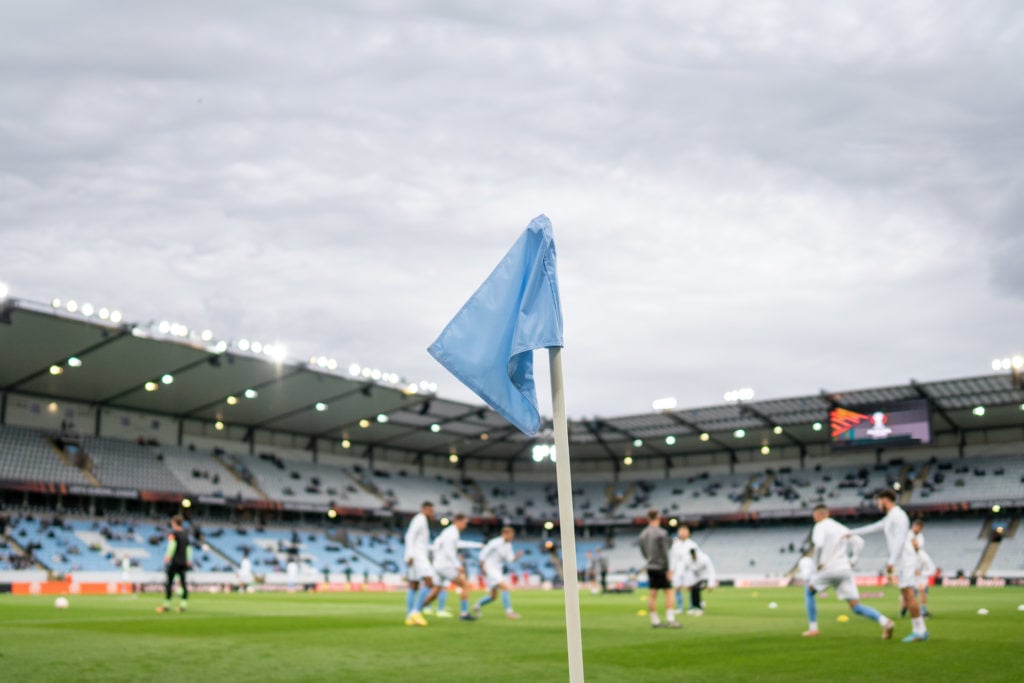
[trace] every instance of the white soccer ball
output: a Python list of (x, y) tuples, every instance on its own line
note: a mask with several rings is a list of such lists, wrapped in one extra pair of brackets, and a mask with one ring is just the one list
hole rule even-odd
[(779, 605), (775, 602), (771, 602), (768, 604), (768, 608), (771, 609), (776, 609), (778, 606)]
[(980, 608), (977, 610), (977, 614), (980, 615), (984, 616), (989, 614), (989, 610), (985, 608)]
[(59, 597), (55, 599), (54, 604), (55, 608), (60, 609), (67, 609), (69, 606), (69, 600), (65, 597)]
[(1020, 604), (1022, 605), (1018, 605), (1017, 610), (1020, 611), (1024, 612), (1024, 604)]

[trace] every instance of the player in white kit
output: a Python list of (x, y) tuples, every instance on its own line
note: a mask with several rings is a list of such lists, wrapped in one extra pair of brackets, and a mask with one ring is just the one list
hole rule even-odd
[(847, 601), (854, 613), (877, 622), (882, 628), (882, 639), (891, 639), (895, 622), (873, 608), (860, 603), (859, 592), (853, 578), (852, 564), (850, 560), (851, 544), (856, 555), (865, 542), (858, 536), (851, 537), (848, 528), (830, 517), (827, 506), (818, 504), (811, 513), (815, 523), (812, 531), (813, 555), (810, 569), (811, 573), (805, 589), (805, 603), (810, 628), (802, 634), (805, 638), (819, 635), (815, 594), (828, 588), (834, 588), (839, 599)]
[[(693, 575), (686, 572), (689, 565), (691, 549), (698, 549), (697, 545), (690, 537), (690, 530), (688, 526), (682, 524), (677, 531), (676, 537), (672, 542), (669, 552), (669, 568), (671, 572), (671, 584), (675, 594), (675, 611), (682, 612), (684, 604), (682, 589), (693, 585)], [(691, 611), (699, 607), (691, 604)]]
[(409, 626), (426, 626), (427, 622), (422, 614), (423, 607), (431, 602), (438, 594), (437, 578), (429, 556), (430, 546), (429, 520), (433, 517), (434, 511), (432, 502), (426, 501), (421, 506), (421, 511), (412, 518), (406, 532), (404, 540), (405, 547), (404, 556), (409, 587), (407, 594), (407, 613), (405, 624)]
[(505, 564), (512, 564), (522, 556), (523, 551), (515, 552), (511, 543), (515, 534), (514, 528), (506, 526), (501, 529), (501, 535), (489, 541), (480, 552), (480, 563), (487, 587), (490, 592), (478, 601), (473, 609), (474, 616), (479, 617), (483, 606), (495, 600), (500, 592), (503, 605), (507, 617), (511, 619), (519, 619), (520, 615), (515, 612), (511, 606), (508, 584), (508, 580), (504, 572)]
[(483, 548), (482, 542), (461, 541), (461, 533), (469, 525), (466, 515), (460, 513), (454, 516), (453, 522), (440, 533), (433, 543), (433, 564), (438, 577), (441, 590), (438, 600), (437, 616), (442, 618), (452, 616), (445, 609), (446, 587), (451, 583), (459, 588), (460, 602), (460, 619), (470, 621), (476, 618), (469, 612), (468, 599), (468, 583), (465, 569), (459, 555), (459, 549)]
[(896, 493), (890, 490), (883, 490), (876, 494), (877, 508), (886, 515), (880, 520), (865, 526), (850, 530), (851, 534), (863, 535), (880, 531), (884, 532), (889, 555), (886, 569), (889, 580), (896, 583), (911, 615), (912, 633), (903, 639), (904, 643), (922, 642), (927, 640), (929, 635), (914, 594), (917, 579), (916, 575), (917, 565), (916, 555), (911, 540), (909, 515), (896, 503)]

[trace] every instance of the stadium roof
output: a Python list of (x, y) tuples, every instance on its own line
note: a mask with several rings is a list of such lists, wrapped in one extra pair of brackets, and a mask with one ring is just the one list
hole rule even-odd
[[(168, 416), (325, 439), (349, 439), (356, 453), (371, 447), (421, 453), (510, 460), (529, 457), (533, 444), (550, 440), (550, 434), (528, 439), (489, 407), (453, 401), (396, 382), (380, 381), (322, 368), (315, 362), (277, 361), (265, 354), (239, 350), (238, 345), (206, 339), (189, 330), (161, 331), (157, 326), (109, 321), (10, 299), (0, 303), (0, 390)], [(569, 430), (573, 459), (669, 458), (703, 453), (785, 446), (807, 447), (829, 443), (828, 416), (829, 409), (925, 398), (932, 407), (933, 430), (945, 433), (1004, 427), (1024, 427), (1024, 399), (1019, 370), (985, 376), (846, 391), (824, 391), (810, 396), (743, 402), (644, 414), (570, 421)]]

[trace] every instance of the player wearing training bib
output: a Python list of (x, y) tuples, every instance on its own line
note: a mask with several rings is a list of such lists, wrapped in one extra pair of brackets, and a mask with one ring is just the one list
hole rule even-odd
[(915, 551), (911, 542), (910, 521), (906, 512), (896, 504), (896, 494), (890, 490), (882, 490), (875, 495), (878, 508), (885, 516), (877, 522), (849, 531), (853, 534), (864, 535), (871, 533), (884, 532), (889, 555), (887, 565), (887, 574), (890, 580), (896, 582), (911, 615), (912, 633), (902, 640), (906, 643), (926, 641), (929, 636), (922, 617), (918, 603), (914, 595), (916, 563)]
[(860, 603), (859, 591), (854, 581), (850, 557), (852, 544), (857, 555), (864, 542), (859, 536), (851, 536), (848, 528), (830, 517), (828, 507), (818, 504), (811, 513), (815, 523), (812, 531), (813, 557), (811, 564), (811, 574), (805, 589), (805, 606), (808, 614), (809, 628), (802, 635), (808, 638), (819, 635), (815, 594), (829, 588), (834, 588), (839, 599), (847, 601), (854, 613), (878, 622), (882, 629), (882, 639), (891, 639), (895, 622), (873, 608)]
[(163, 563), (166, 571), (165, 598), (164, 604), (156, 608), (156, 612), (167, 612), (170, 608), (173, 584), (175, 576), (179, 578), (182, 590), (180, 604), (176, 611), (183, 612), (187, 609), (188, 593), (187, 572), (192, 566), (192, 547), (189, 541), (189, 533), (183, 528), (184, 520), (182, 516), (176, 514), (171, 520), (171, 531), (169, 535)]

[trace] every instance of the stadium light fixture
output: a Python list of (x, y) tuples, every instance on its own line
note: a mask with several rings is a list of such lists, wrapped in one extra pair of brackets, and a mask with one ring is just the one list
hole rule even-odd
[(389, 417), (386, 413), (381, 413), (376, 416), (376, 421), (380, 424), (384, 424), (389, 422)]
[(73, 300), (69, 300), (65, 305), (65, 310), (71, 313), (76, 313), (78, 310), (78, 303)]
[(250, 344), (249, 340), (243, 338), (239, 340), (236, 344), (237, 348), (242, 351), (248, 351), (250, 348)]
[(144, 390), (148, 392), (155, 392), (158, 388), (158, 384), (154, 381), (147, 381), (144, 385)]
[(668, 525), (673, 528), (677, 527), (679, 523), (678, 519), (673, 517), (668, 520)]
[(238, 402), (238, 398), (233, 395), (229, 395), (231, 396), (226, 397), (225, 401), (227, 405), (233, 406), (237, 404)]
[(446, 517), (442, 517), (439, 522), (442, 527), (446, 527), (450, 525), (451, 521)]
[(823, 426), (821, 422), (816, 422), (812, 424), (812, 430), (817, 432), (822, 430)]
[(192, 504), (191, 500), (188, 498), (183, 498), (180, 504), (182, 508), (187, 509), (191, 508)]
[(249, 388), (244, 391), (244, 395), (246, 399), (254, 399), (258, 397), (258, 393), (255, 389)]
[(760, 449), (760, 453), (763, 455), (768, 455), (772, 452), (769, 445), (762, 445)]
[(986, 413), (986, 409), (983, 405), (979, 405), (972, 409), (972, 414), (977, 417), (983, 417)]
[(434, 433), (436, 433), (440, 432), (442, 428), (440, 424), (435, 423), (430, 425), (430, 431)]
[(82, 366), (82, 363), (81, 359), (75, 356), (73, 356), (68, 358), (67, 365), (72, 368), (78, 368)]
[(633, 464), (633, 460), (632, 456), (628, 455), (626, 455), (623, 459), (623, 464), (626, 466), (630, 466)]
[(225, 427), (224, 423), (219, 420), (214, 423), (214, 426), (215, 430), (219, 431), (223, 431)]
[(351, 448), (351, 444), (350, 440), (346, 439), (342, 439), (341, 444), (342, 448), (347, 450)]
[(709, 433), (705, 432), (702, 432), (699, 437), (700, 441), (705, 442), (709, 441), (710, 437)]
[(555, 526), (553, 522), (549, 520), (545, 522), (543, 526), (545, 530), (549, 531), (553, 530), (554, 526)]
[(92, 316), (95, 310), (91, 303), (84, 303), (81, 308), (81, 314), (88, 317)]
[(531, 452), (533, 461), (539, 463), (546, 459), (550, 459), (554, 463), (556, 456), (556, 449), (553, 444), (542, 443), (534, 445)]
[(0, 282), (0, 300), (4, 300), (8, 297), (10, 290), (9, 286), (5, 282)]
[(780, 425), (775, 425), (777, 426), (774, 426), (772, 432), (776, 435), (781, 435), (783, 432), (783, 427)]
[(676, 437), (673, 435), (669, 435), (665, 437), (665, 441), (666, 445), (671, 446), (675, 444), (676, 442)]
[(726, 403), (737, 403), (743, 401), (749, 401), (753, 399), (755, 395), (755, 393), (753, 389), (749, 387), (744, 387), (742, 388), (728, 391), (724, 393), (723, 398)]
[(674, 410), (678, 404), (676, 397), (666, 397), (664, 398), (657, 399), (652, 402), (652, 409), (655, 411), (662, 412)]
[(62, 308), (63, 303), (61, 299), (56, 297), (51, 300), (51, 308), (58, 309)]
[(745, 438), (746, 434), (745, 430), (741, 428), (734, 430), (733, 435), (735, 438), (740, 439)]
[(327, 516), (329, 519), (333, 519), (337, 518), (338, 514), (336, 510), (332, 508), (330, 508), (327, 512)]
[(639, 448), (643, 447), (643, 440), (638, 438), (633, 440), (633, 445), (634, 447)]
[(318, 402), (313, 406), (317, 412), (325, 412), (328, 408), (327, 404), (323, 402)]
[(1001, 506), (998, 504), (994, 504), (991, 509), (991, 511), (995, 514), (997, 514), (1001, 512)]
[(121, 323), (123, 316), (121, 312), (117, 310), (112, 310), (110, 314), (110, 322), (115, 323)]
[(370, 426), (370, 422), (368, 419), (364, 418), (360, 419), (358, 424), (360, 428), (366, 429)]
[(173, 383), (175, 378), (170, 373), (162, 375), (161, 379), (161, 383), (165, 385), (169, 385)]
[(100, 319), (105, 321), (110, 319), (110, 311), (107, 307), (102, 307), (98, 310), (97, 315)]
[(451, 453), (449, 456), (449, 462), (452, 464), (457, 464), (459, 461), (459, 457), (457, 453)]
[(56, 401), (51, 401), (47, 406), (47, 412), (51, 414), (57, 414), (59, 411), (59, 405)]

